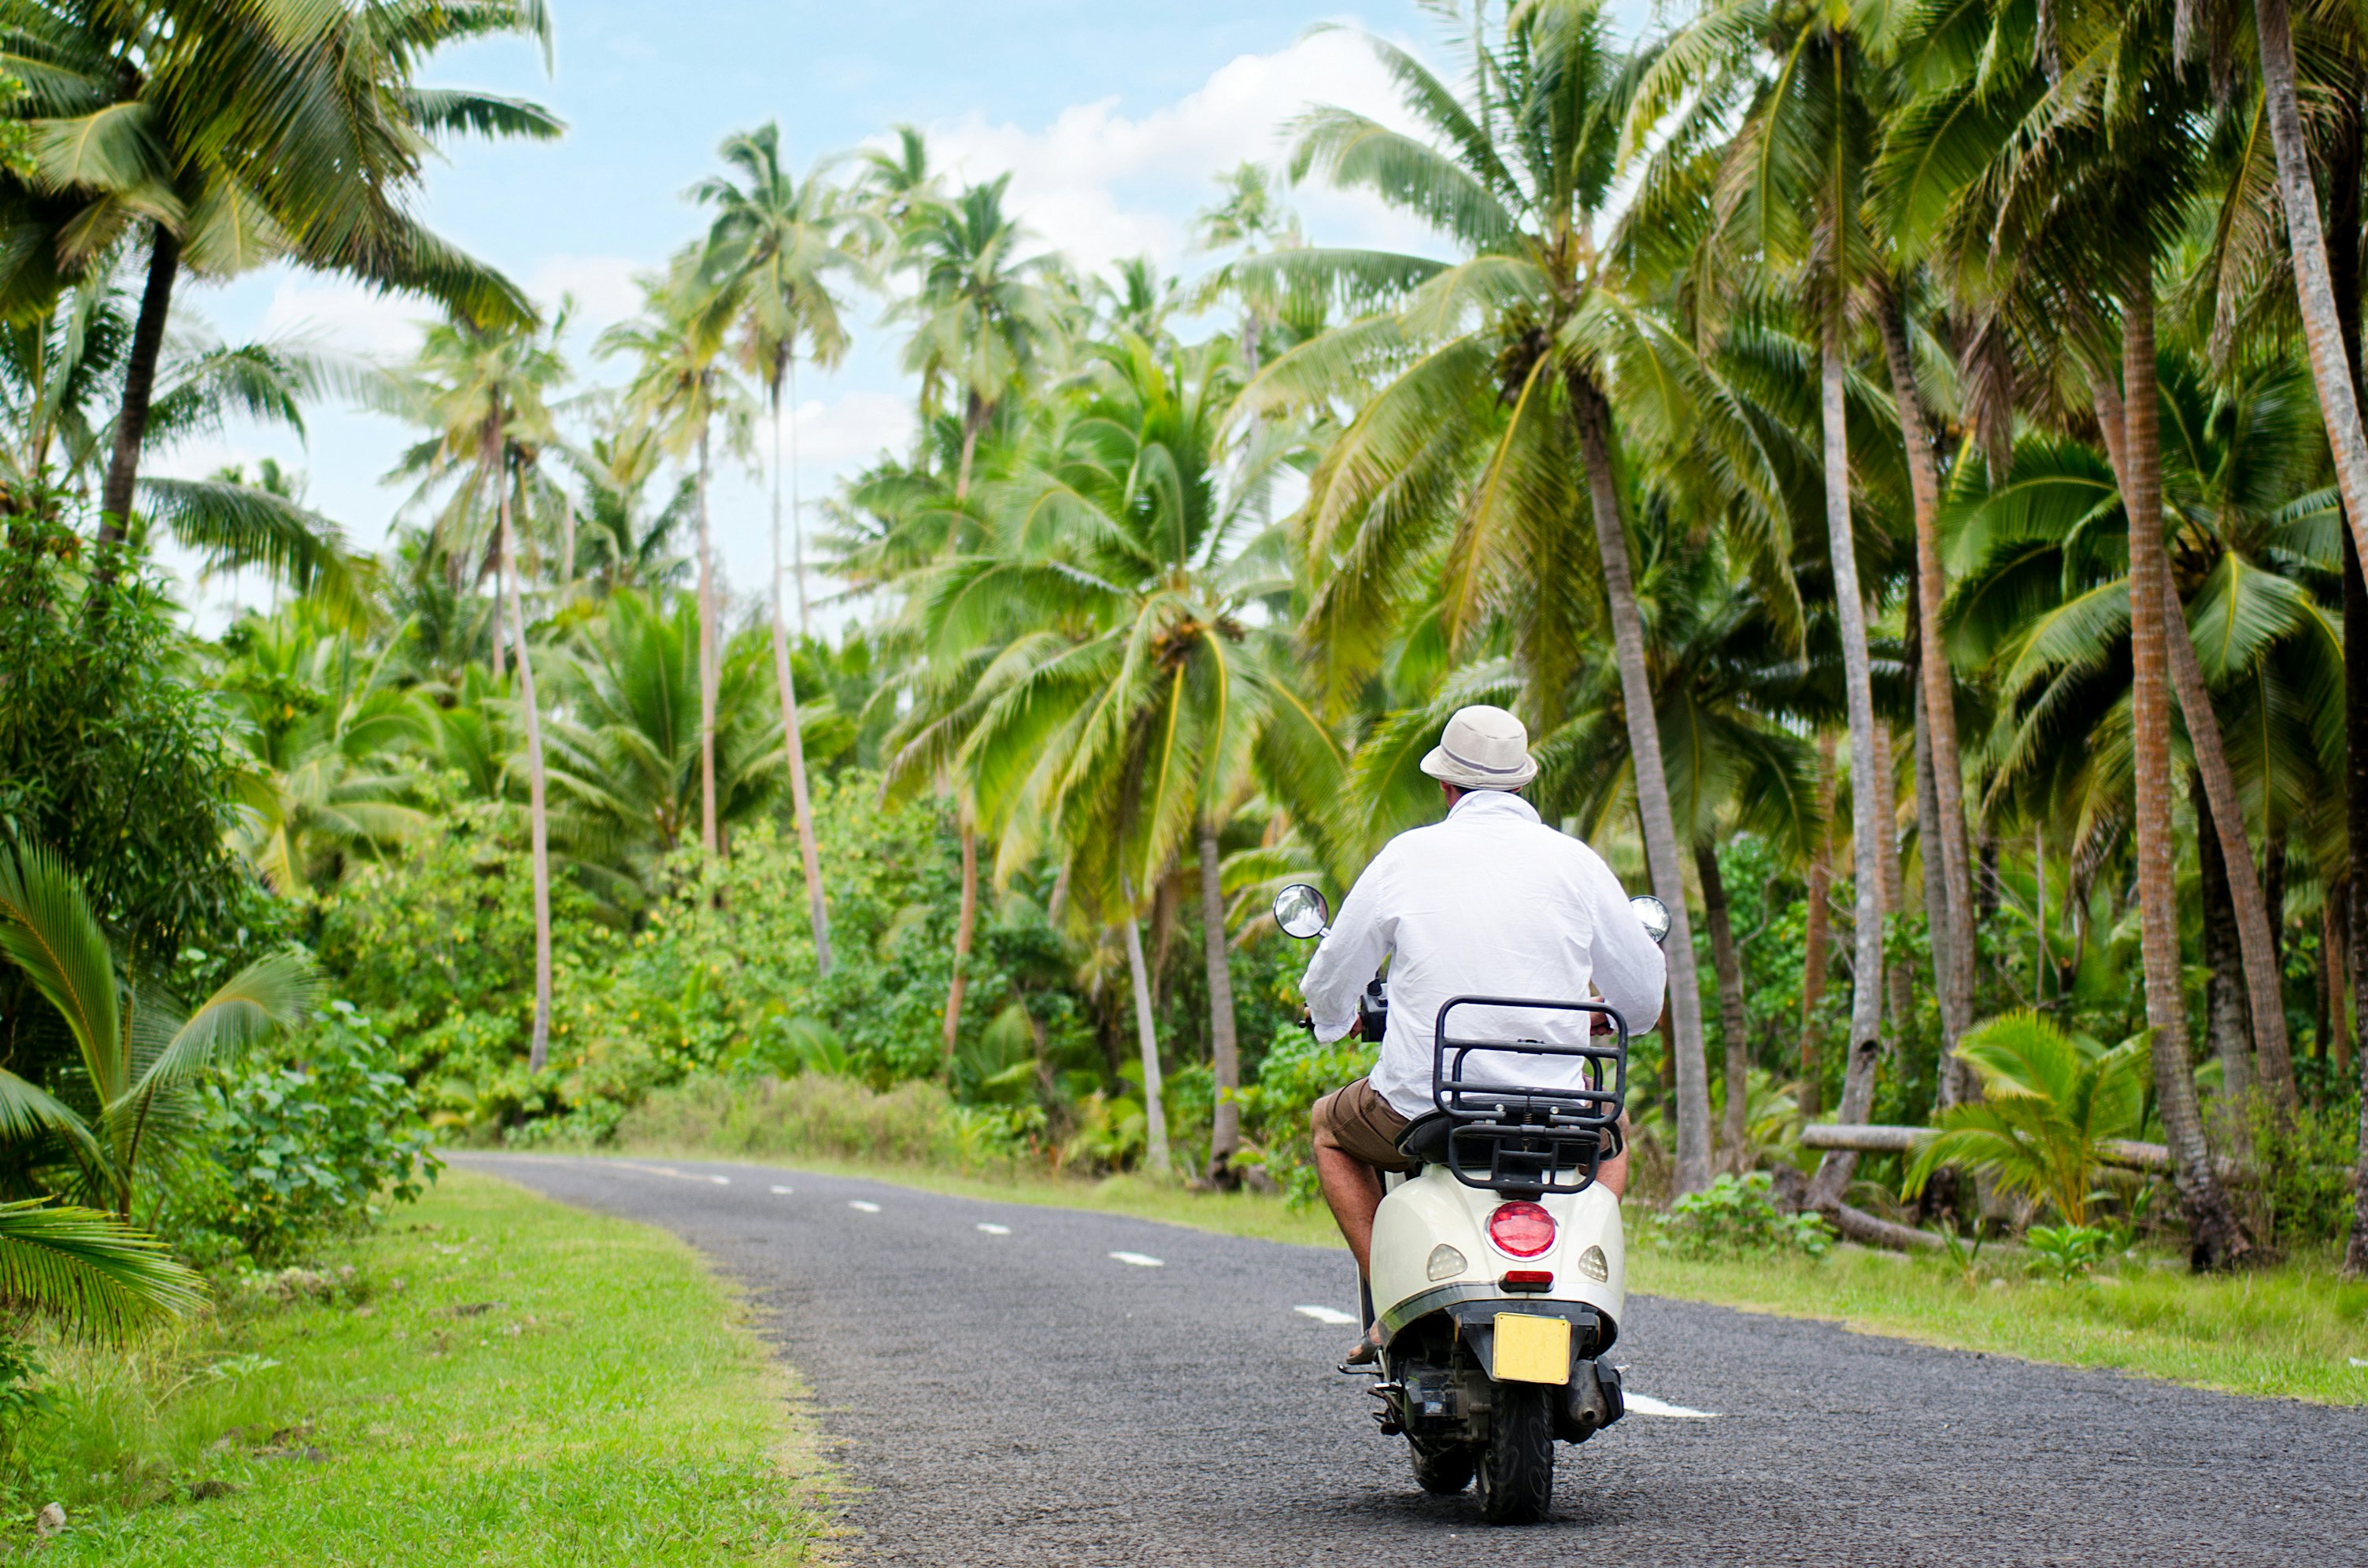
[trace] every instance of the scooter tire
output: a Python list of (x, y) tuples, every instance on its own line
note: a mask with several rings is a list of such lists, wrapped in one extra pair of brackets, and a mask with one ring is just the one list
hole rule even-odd
[(1533, 1524), (1546, 1513), (1552, 1495), (1554, 1448), (1550, 1394), (1554, 1392), (1541, 1384), (1498, 1383), (1495, 1390), (1489, 1439), (1478, 1455), (1479, 1494), (1484, 1518), (1491, 1525)]
[(1472, 1483), (1475, 1469), (1475, 1457), (1471, 1445), (1461, 1443), (1433, 1445), (1412, 1444), (1413, 1471), (1418, 1484), (1428, 1493), (1444, 1495), (1459, 1494)]

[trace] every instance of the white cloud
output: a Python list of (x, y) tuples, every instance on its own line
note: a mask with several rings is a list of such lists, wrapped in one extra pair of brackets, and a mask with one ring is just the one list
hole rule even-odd
[(289, 277), (277, 285), (259, 327), (265, 337), (303, 337), (343, 354), (390, 360), (406, 358), (417, 349), (424, 324), (435, 315), (434, 307), (414, 299), (381, 294), (351, 283), (312, 277)]
[(540, 262), (526, 281), (527, 293), (545, 307), (555, 307), (564, 296), (573, 297), (577, 309), (574, 325), (591, 334), (638, 312), (642, 297), (635, 278), (650, 268), (632, 258), (609, 256), (555, 256)]
[[(1069, 107), (1041, 131), (971, 119), (932, 130), (932, 142), (951, 171), (975, 180), (1012, 171), (1010, 204), (1042, 240), (1091, 270), (1120, 258), (1148, 252), (1174, 269), (1187, 255), (1189, 214), (1212, 198), (1212, 177), (1244, 160), (1278, 163), (1284, 152), (1284, 127), (1312, 103), (1338, 104), (1396, 125), (1405, 122), (1387, 76), (1364, 42), (1349, 33), (1318, 33), (1275, 53), (1241, 55), (1216, 71), (1201, 89), (1136, 119), (1121, 114), (1114, 97)], [(1413, 232), (1380, 214), (1376, 205), (1310, 190), (1294, 195), (1322, 239), (1406, 244)]]
[(856, 469), (871, 463), (883, 449), (900, 453), (911, 445), (916, 414), (909, 397), (857, 390), (830, 402), (808, 398), (794, 410), (793, 422), (800, 447), (801, 469), (819, 472)]

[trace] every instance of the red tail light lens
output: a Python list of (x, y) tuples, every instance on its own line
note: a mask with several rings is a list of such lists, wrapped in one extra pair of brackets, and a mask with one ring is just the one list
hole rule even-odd
[(1486, 1226), (1488, 1238), (1493, 1246), (1510, 1256), (1524, 1258), (1539, 1257), (1553, 1247), (1556, 1233), (1555, 1221), (1547, 1210), (1535, 1202), (1518, 1200), (1500, 1204), (1490, 1215)]

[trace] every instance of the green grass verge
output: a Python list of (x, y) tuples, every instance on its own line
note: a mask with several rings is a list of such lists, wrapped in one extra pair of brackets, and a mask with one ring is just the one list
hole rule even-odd
[[(1909, 1259), (1844, 1245), (1821, 1261), (1792, 1256), (1695, 1261), (1647, 1244), (1631, 1247), (1629, 1289), (1770, 1314), (1833, 1321), (1855, 1331), (2041, 1361), (2112, 1369), (2246, 1395), (2294, 1397), (2328, 1403), (2368, 1404), (2368, 1283), (2340, 1281), (2329, 1258), (2310, 1258), (2248, 1275), (2197, 1279), (2179, 1268), (2133, 1265), (2096, 1279), (2065, 1285), (2031, 1276), (1993, 1252), (1970, 1275), (1937, 1259)], [(985, 1177), (930, 1167), (795, 1158), (795, 1168), (890, 1181), (933, 1191), (998, 1200), (1082, 1208), (1260, 1239), (1339, 1247), (1330, 1216), (1320, 1209), (1292, 1210), (1278, 1198), (1247, 1193), (1201, 1194), (1135, 1175), (1090, 1181), (1025, 1173)], [(766, 1156), (650, 1143), (643, 1154), (768, 1164)]]
[(1940, 1259), (1907, 1258), (1845, 1246), (1820, 1261), (1794, 1256), (1699, 1261), (1645, 1247), (1630, 1256), (1630, 1289), (1779, 1315), (1834, 1320), (1854, 1330), (1942, 1346), (2126, 1372), (2239, 1394), (2291, 1397), (2333, 1404), (2368, 1404), (2368, 1283), (2340, 1280), (2330, 1257), (2313, 1257), (2248, 1274), (2197, 1278), (2180, 1267), (2126, 1264), (2117, 1271), (2066, 1284), (2027, 1275), (2014, 1264), (1986, 1259), (1971, 1274)]
[(332, 1250), (323, 1274), (283, 1278), (290, 1301), (249, 1291), (226, 1301), (220, 1315), (135, 1353), (51, 1351), (63, 1408), (26, 1433), (13, 1538), (23, 1540), (33, 1510), (51, 1497), (65, 1503), (70, 1528), (43, 1555), (51, 1562), (134, 1565), (701, 1564), (801, 1562), (825, 1522), (816, 1511), (819, 1467), (784, 1382), (732, 1293), (683, 1244), (656, 1230), (575, 1210), (493, 1178), (449, 1169), (431, 1194), (377, 1235)]

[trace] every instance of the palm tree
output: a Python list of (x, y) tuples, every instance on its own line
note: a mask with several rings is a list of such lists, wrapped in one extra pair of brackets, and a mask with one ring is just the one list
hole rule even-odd
[(548, 1057), (552, 983), (550, 897), (550, 827), (541, 720), (520, 584), (514, 507), (524, 494), (530, 451), (551, 441), (553, 427), (546, 395), (564, 378), (565, 367), (556, 349), (557, 323), (550, 330), (489, 329), (452, 322), (429, 328), (417, 358), (393, 388), (392, 402), (431, 433), (417, 456), (431, 483), (449, 479), (456, 484), (454, 498), (438, 525), (455, 535), (482, 534), (486, 511), (492, 511), (498, 581), (506, 587), (509, 640), (516, 654), (527, 752), (536, 932), (536, 1007), (530, 1042), (529, 1071), (541, 1072)]
[(1272, 538), (1243, 539), (1278, 446), (1253, 455), (1247, 481), (1225, 485), (1224, 426), (1239, 383), (1227, 340), (1183, 349), (1128, 335), (1097, 350), (1075, 410), (1054, 409), (1020, 469), (996, 486), (981, 548), (945, 559), (915, 590), (921, 646), (950, 661), (969, 653), (981, 629), (1001, 631), (965, 694), (905, 741), (909, 770), (949, 750), (985, 818), (1001, 824), (1001, 865), (1009, 869), (1047, 843), (1064, 867), (1069, 899), (1119, 926), (1133, 988), (1154, 1169), (1168, 1167), (1159, 1056), (1138, 924), (1141, 900), (1191, 847), (1199, 865), (1218, 1105), (1210, 1163), (1221, 1180), (1238, 1144), (1238, 1057), (1219, 865), (1221, 831), (1254, 778), (1274, 799), (1310, 804), (1338, 789), (1339, 753), (1247, 620), (1258, 602), (1286, 587)]
[[(650, 597), (621, 587), (602, 599), (598, 615), (581, 626), (554, 679), (560, 710), (550, 737), (557, 835), (581, 875), (616, 884), (632, 904), (657, 894), (656, 867), (699, 831), (701, 779), (697, 606), (689, 595)], [(716, 749), (719, 823), (727, 828), (748, 821), (772, 802), (779, 779), (779, 732), (766, 716), (762, 687), (745, 640), (736, 641), (719, 670)]]
[(719, 851), (714, 751), (716, 661), (719, 655), (710, 499), (712, 440), (718, 417), (724, 418), (726, 440), (736, 446), (745, 419), (735, 384), (723, 362), (734, 304), (731, 294), (708, 275), (696, 245), (676, 256), (666, 272), (643, 278), (643, 311), (641, 317), (613, 325), (601, 335), (598, 349), (604, 354), (631, 353), (640, 360), (627, 400), (640, 419), (656, 432), (672, 456), (695, 459), (700, 618), (701, 717), (701, 846), (712, 856)]
[[(2278, 190), (2310, 363), (2335, 460), (2336, 474), (2358, 554), (2368, 562), (2368, 429), (2363, 429), (2359, 396), (2360, 368), (2348, 347), (2310, 163), (2310, 151), (2300, 113), (2296, 62), (2288, 0), (2254, 0), (2265, 113), (2275, 154)], [(2368, 1198), (2363, 1198), (2363, 1216), (2368, 1216)]]
[(1042, 267), (1021, 254), (1029, 233), (1003, 207), (1009, 175), (967, 187), (952, 201), (924, 204), (914, 210), (902, 245), (904, 263), (917, 274), (918, 290), (895, 311), (916, 323), (904, 357), (905, 368), (922, 376), (925, 417), (932, 412), (937, 387), (949, 381), (962, 398), (960, 450), (954, 489), (956, 506), (967, 499), (978, 439), (1007, 398), (1030, 375), (1054, 327), (1046, 299), (1035, 281)]
[[(1728, 0), (1707, 9), (1654, 63), (1637, 97), (1629, 140), (1640, 145), (1672, 103), (1692, 90), (1697, 116), (1734, 104), (1737, 129), (1724, 152), (1714, 200), (1718, 229), (1713, 244), (1736, 247), (1742, 267), (1788, 284), (1816, 328), (1820, 375), (1824, 509), (1848, 705), (1853, 812), (1855, 943), (1850, 1032), (1839, 1119), (1861, 1121), (1871, 1106), (1881, 1042), (1883, 959), (1880, 846), (1890, 826), (1879, 820), (1876, 733), (1865, 611), (1851, 514), (1851, 468), (1847, 428), (1847, 388), (1852, 371), (1847, 318), (1872, 269), (1862, 213), (1867, 168), (1874, 152), (1885, 81), (1855, 32), (1856, 17), (1793, 0)], [(1855, 1156), (1835, 1151), (1821, 1164), (1811, 1201), (1826, 1209), (1839, 1202)], [(1682, 133), (1673, 147), (1691, 151)]]
[(116, 1220), (129, 1222), (146, 1166), (170, 1165), (203, 1126), (195, 1096), (197, 1079), (218, 1053), (296, 1021), (312, 995), (309, 964), (301, 955), (276, 954), (249, 964), (184, 1018), (168, 996), (144, 978), (121, 973), (80, 882), (55, 855), (37, 846), (0, 846), (0, 949), (60, 1015), (75, 1042), (92, 1113), (86, 1117), (15, 1074), (0, 1068), (0, 1139), (53, 1141), (79, 1170), (79, 1184), (106, 1201)]
[[(2214, 1167), (2190, 1069), (2173, 861), (2169, 707), (2175, 661), (2165, 631), (2174, 594), (2166, 553), (2156, 338), (2156, 268), (2177, 213), (2200, 175), (2203, 131), (2192, 100), (2194, 85), (2172, 59), (2169, 6), (2153, 1), (2131, 7), (2088, 4), (2056, 8), (2040, 62), (2018, 44), (1997, 72), (1953, 53), (1943, 81), (1904, 113), (1887, 156), (1897, 167), (1972, 170), (1953, 189), (1917, 188), (1912, 176), (1895, 182), (1905, 230), (1946, 231), (1960, 292), (1993, 313), (2021, 308), (2041, 318), (2032, 338), (2054, 355), (2081, 362), (2130, 518), (2133, 787), (2146, 987), (2158, 1101), (2198, 1267), (2237, 1262), (2250, 1250)], [(2023, 24), (1994, 8), (1978, 24), (1994, 36)], [(2191, 703), (2191, 730), (2209, 725), (2209, 701)], [(2223, 831), (2241, 825), (2239, 813), (2214, 804)], [(2250, 850), (2228, 857), (2232, 881), (2250, 865)], [(2146, 90), (2126, 94), (2120, 84), (2135, 78)], [(2118, 313), (2118, 342), (2107, 324)]]
[(173, 290), (181, 269), (225, 278), (282, 256), (381, 287), (420, 293), (474, 321), (518, 324), (531, 314), (514, 285), (422, 227), (406, 206), (439, 134), (555, 137), (563, 126), (543, 108), (519, 100), (417, 85), (417, 66), (444, 45), (486, 36), (526, 35), (549, 45), (548, 13), (531, 0), (390, 16), (381, 6), (307, 7), (283, 0), (234, 8), (177, 2), (112, 7), (15, 0), (0, 12), (0, 39), (25, 69), (32, 107), (32, 173), (0, 195), (12, 237), (0, 290), (13, 314), (40, 302), (145, 226), (149, 265), (128, 354), (101, 506), (103, 540), (120, 539), (127, 526)]
[(427, 825), (424, 813), (401, 801), (410, 783), (393, 760), (398, 753), (427, 739), (433, 729), (415, 693), (402, 689), (390, 667), (404, 642), (400, 631), (370, 653), (349, 634), (332, 627), (317, 605), (300, 600), (268, 621), (256, 616), (234, 625), (222, 641), (236, 653), (220, 683), (242, 707), (248, 723), (244, 738), (255, 762), (245, 801), (251, 815), (235, 835), (240, 846), (272, 886), (283, 894), (302, 897), (324, 878), (334, 881), (348, 854), (380, 851), (415, 836)]
[[(1443, 548), (1449, 574), (1440, 622), (1459, 647), (1487, 625), (1508, 620), (1533, 700), (1559, 699), (1578, 645), (1581, 595), (1599, 584), (1611, 620), (1652, 884), (1674, 917), (1668, 951), (1678, 1107), (1678, 1189), (1691, 1192), (1710, 1181), (1710, 1129), (1700, 1000), (1679, 851), (1634, 585), (1614, 410), (1682, 429), (1692, 415), (1654, 399), (1687, 400), (1699, 381), (1685, 347), (1627, 300), (1593, 233), (1613, 193), (1621, 137), (1642, 62), (1612, 51), (1599, 0), (1566, 0), (1513, 11), (1492, 46), (1478, 11), (1469, 28), (1474, 75), (1460, 94), (1395, 45), (1370, 40), (1428, 142), (1342, 108), (1317, 108), (1301, 120), (1293, 173), (1321, 167), (1335, 185), (1368, 190), (1431, 227), (1468, 258), (1455, 265), (1384, 253), (1288, 249), (1236, 265), (1246, 276), (1268, 271), (1308, 292), (1403, 301), (1397, 312), (1338, 328), (1275, 360), (1249, 393), (1253, 407), (1311, 406), (1382, 382), (1315, 469), (1303, 523), (1320, 581), (1306, 629), (1334, 661), (1335, 693), (1369, 662), (1392, 608), (1409, 594), (1424, 562)], [(1579, 514), (1581, 474), (1596, 564), (1568, 524)], [(1563, 715), (1546, 707), (1531, 710), (1534, 728), (1552, 730)]]
[[(742, 360), (764, 381), (772, 426), (773, 650), (795, 817), (819, 971), (826, 976), (831, 967), (826, 905), (808, 790), (803, 741), (781, 600), (782, 446), (785, 384), (790, 405), (796, 403), (796, 368), (801, 339), (817, 368), (830, 369), (842, 358), (848, 340), (826, 274), (860, 267), (848, 231), (861, 226), (817, 167), (802, 183), (780, 167), (778, 127), (771, 124), (725, 142), (721, 153), (746, 183), (713, 177), (695, 187), (695, 196), (721, 210), (709, 234), (709, 265), (738, 299)], [(800, 634), (810, 634), (803, 515), (799, 502), (796, 436), (792, 420), (788, 473)]]

